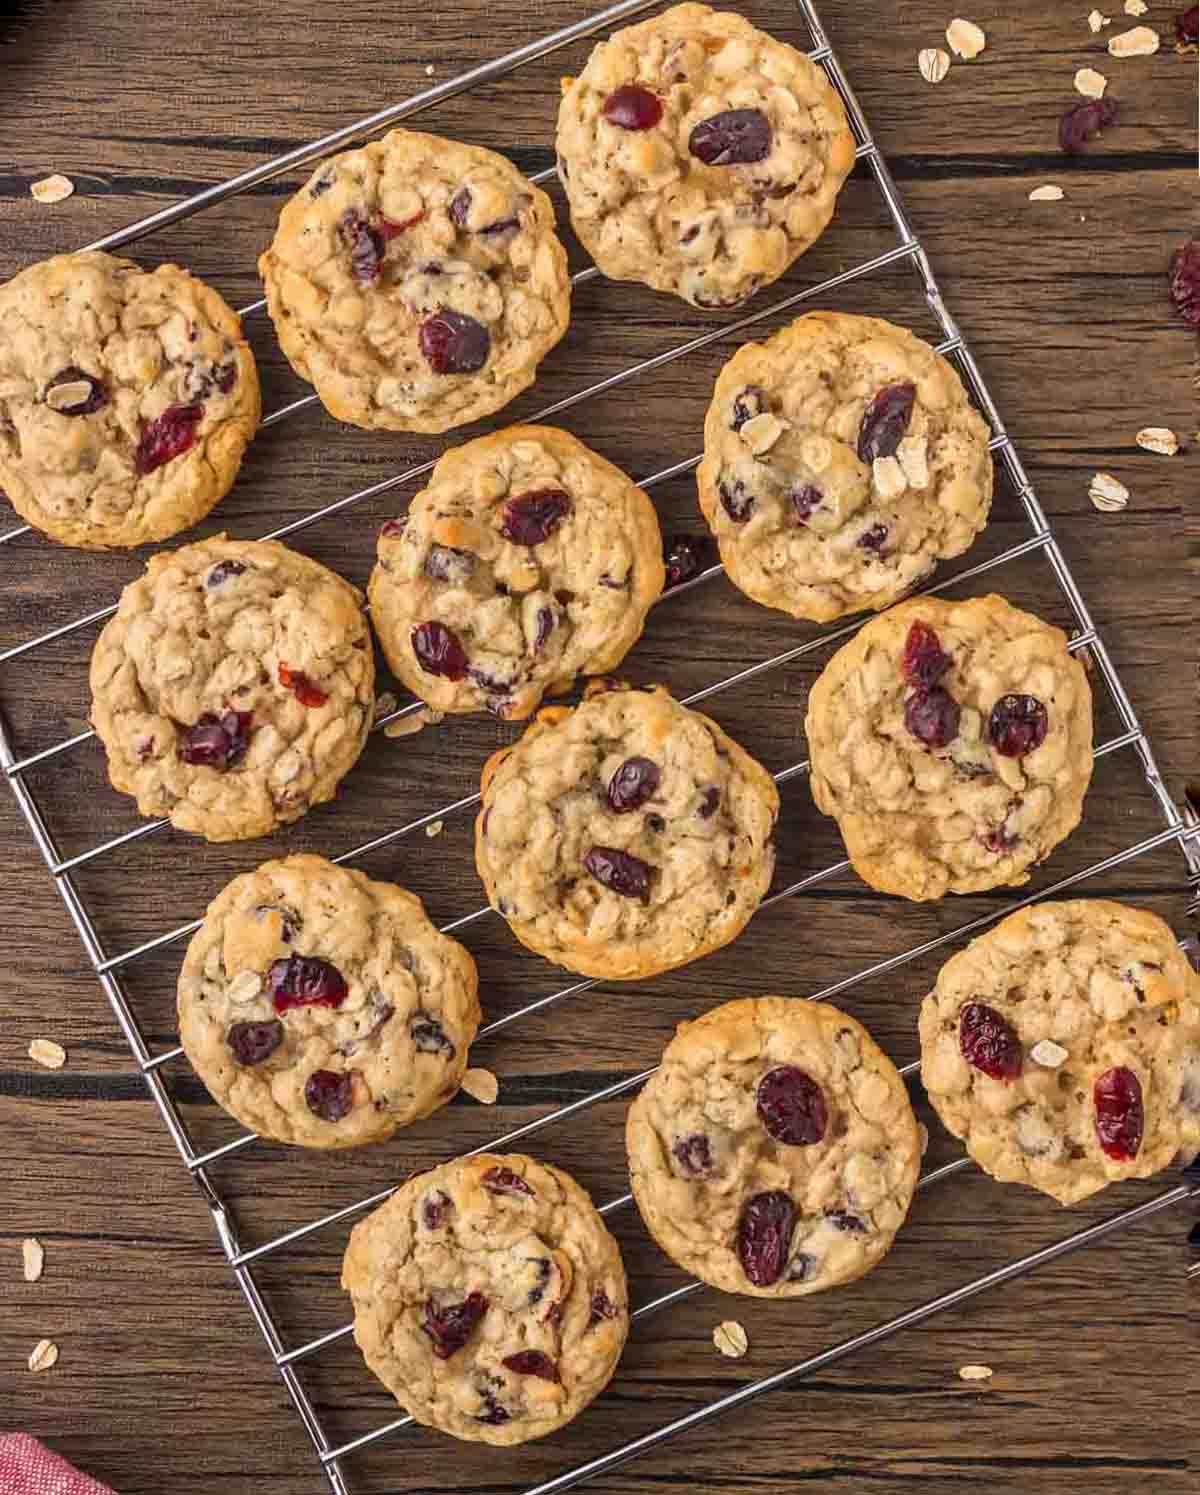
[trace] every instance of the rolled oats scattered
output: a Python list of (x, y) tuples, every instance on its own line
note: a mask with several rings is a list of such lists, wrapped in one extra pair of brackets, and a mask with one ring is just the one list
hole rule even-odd
[(726, 1320), (718, 1324), (713, 1331), (713, 1343), (720, 1353), (731, 1358), (741, 1358), (748, 1352), (748, 1337), (742, 1325), (736, 1321)]
[(951, 66), (951, 58), (945, 50), (938, 48), (923, 48), (918, 55), (918, 66), (922, 77), (930, 84), (937, 84), (944, 80)]
[(1149, 7), (1145, 0), (1124, 0), (1124, 13), (1132, 17), (1139, 17), (1144, 15), (1148, 12)]
[(441, 834), (444, 828), (444, 821), (439, 819), (430, 823), (425, 826), (425, 833), (428, 838), (434, 838)]
[(982, 29), (974, 22), (961, 18), (955, 18), (947, 28), (946, 37), (951, 50), (960, 57), (969, 60), (980, 54), (986, 47), (986, 36)]
[(31, 1283), (38, 1281), (42, 1275), (44, 1267), (45, 1251), (40, 1241), (32, 1236), (22, 1240), (23, 1277), (25, 1281)]
[(1098, 99), (1104, 95), (1108, 81), (1105, 76), (1096, 70), (1089, 67), (1077, 69), (1074, 79), (1074, 85), (1077, 91), (1082, 95), (1089, 98)]
[(56, 411), (62, 410), (86, 401), (92, 393), (92, 386), (88, 381), (78, 380), (55, 386), (46, 393), (45, 402), (48, 407)]
[(1111, 18), (1104, 16), (1097, 10), (1093, 8), (1088, 17), (1088, 22), (1090, 29), (1094, 34), (1099, 32), (1102, 28), (1111, 25)]
[(754, 455), (761, 455), (770, 449), (779, 439), (785, 429), (785, 424), (770, 412), (764, 412), (746, 421), (742, 426), (739, 434)]
[(261, 976), (253, 971), (245, 970), (238, 974), (230, 984), (226, 993), (227, 997), (235, 1003), (242, 1004), (253, 1000), (262, 989), (263, 982)]
[(1029, 194), (1029, 201), (1058, 201), (1063, 199), (1065, 194), (1062, 188), (1053, 184), (1046, 184), (1032, 190)]
[(398, 703), (395, 695), (391, 692), (382, 692), (375, 702), (374, 713), (374, 721), (377, 722), (395, 711)]
[(1116, 512), (1125, 509), (1129, 502), (1130, 494), (1126, 487), (1109, 473), (1098, 472), (1093, 476), (1089, 489), (1089, 496), (1094, 507), (1101, 512)]
[(496, 1103), (499, 1091), (498, 1080), (494, 1073), (484, 1068), (470, 1068), (464, 1073), (459, 1087), (476, 1100), (485, 1105), (491, 1105)]
[(71, 180), (60, 174), (54, 174), (50, 176), (32, 183), (30, 189), (31, 196), (40, 204), (51, 205), (59, 203), (72, 195), (75, 189)]
[(28, 1369), (35, 1373), (50, 1369), (55, 1365), (59, 1357), (59, 1350), (57, 1345), (49, 1339), (41, 1339), (28, 1357)]
[(979, 1364), (968, 1364), (960, 1367), (958, 1373), (959, 1377), (965, 1381), (988, 1380), (994, 1375), (991, 1367)]
[(66, 1050), (56, 1042), (41, 1038), (32, 1040), (28, 1047), (28, 1054), (30, 1058), (43, 1067), (56, 1070), (62, 1068), (67, 1058)]
[(1113, 36), (1108, 40), (1108, 51), (1113, 57), (1124, 58), (1152, 55), (1158, 51), (1162, 40), (1157, 31), (1147, 26), (1139, 26)]
[(1064, 1063), (1069, 1056), (1069, 1051), (1052, 1040), (1042, 1039), (1031, 1050), (1031, 1056), (1036, 1063), (1046, 1068), (1057, 1069)]
[(1138, 446), (1142, 449), (1162, 455), (1173, 456), (1179, 452), (1180, 444), (1177, 435), (1169, 428), (1148, 427), (1138, 431), (1135, 439)]

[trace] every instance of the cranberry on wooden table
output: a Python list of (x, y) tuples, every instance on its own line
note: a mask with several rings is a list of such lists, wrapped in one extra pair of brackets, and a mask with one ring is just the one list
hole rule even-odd
[(1059, 133), (1060, 145), (1064, 152), (1074, 154), (1082, 152), (1086, 143), (1102, 130), (1110, 126), (1116, 121), (1119, 110), (1118, 102), (1109, 96), (1076, 104), (1064, 113), (1060, 120)]
[(1183, 320), (1193, 327), (1200, 329), (1200, 239), (1192, 239), (1175, 251), (1171, 262), (1169, 288), (1172, 301)]

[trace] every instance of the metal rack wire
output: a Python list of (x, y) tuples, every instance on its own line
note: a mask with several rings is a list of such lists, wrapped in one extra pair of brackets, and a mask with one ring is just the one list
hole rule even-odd
[[(543, 420), (856, 279), (901, 263), (913, 269), (943, 336), (939, 351), (954, 362), (993, 429), (991, 448), (1022, 506), (1032, 532), (1025, 540), (927, 590), (937, 592), (1034, 553), (1046, 560), (1076, 621), (1070, 649), (1088, 650), (1116, 711), (1121, 730), (1094, 749), (1097, 757), (1132, 749), (1164, 823), (1163, 829), (1006, 907), (1006, 911), (1058, 893), (1167, 845), (1178, 844), (1190, 879), (1200, 885), (1200, 817), (1177, 806), (1162, 780), (1149, 741), (965, 340), (943, 301), (936, 278), (811, 0), (795, 0), (814, 42), (810, 55), (825, 71), (845, 102), (859, 151), (886, 206), (897, 241), (895, 247), (838, 275), (642, 361), (543, 408), (529, 419)], [(165, 821), (151, 821), (67, 857), (61, 855), (28, 779), (30, 770), (80, 748), (95, 735), (88, 730), (18, 759), (6, 725), (0, 719), (0, 765), (75, 927), (163, 1121), (210, 1208), (223, 1251), (336, 1495), (350, 1495), (345, 1461), (353, 1454), (413, 1423), (405, 1415), (339, 1445), (330, 1438), (297, 1367), (352, 1332), (349, 1323), (298, 1345), (287, 1346), (253, 1275), (254, 1264), (319, 1230), (336, 1226), (385, 1200), (391, 1189), (357, 1201), (253, 1247), (245, 1247), (210, 1170), (214, 1163), (257, 1142), (252, 1132), (198, 1152), (160, 1071), (183, 1054), (179, 1045), (152, 1054), (124, 989), (121, 972), (130, 964), (191, 934), (198, 919), (112, 955), (106, 951), (72, 874), (81, 867), (161, 830)], [(1176, 1186), (767, 1377), (762, 1378), (528, 1490), (525, 1495), (552, 1495), (616, 1467), (698, 1425), (1117, 1231), (1186, 1200), (1200, 1198), (1200, 1181), (1191, 1172)], [(452, 97), (655, 6), (660, 0), (625, 0), (136, 222), (87, 247), (104, 250), (126, 245)], [(813, 999), (825, 999), (969, 935), (999, 916), (988, 913), (814, 992)], [(639, 1086), (654, 1070), (646, 1070), (583, 1096), (486, 1144), (499, 1150)], [(692, 705), (847, 636), (860, 625), (852, 620), (686, 696)], [(426, 474), (434, 463), (426, 462), (355, 492), (273, 531), (266, 538), (282, 538)], [(469, 794), (343, 852), (335, 861), (350, 862), (479, 802)], [(0, 666), (108, 618), (115, 603), (0, 651)], [(596, 985), (582, 979), (486, 1024), (481, 1039)], [(766, 907), (849, 870), (842, 860), (771, 894)], [(692, 1281), (633, 1309), (634, 1325), (702, 1288)], [(641, 479), (647, 489), (694, 469), (698, 454)], [(928, 1188), (970, 1165), (964, 1157), (924, 1174), (918, 1187)], [(312, 394), (272, 411), (263, 424), (272, 425), (317, 402)], [(450, 933), (493, 914), (485, 905), (443, 926)], [(803, 775), (809, 765), (802, 760), (774, 775), (779, 784)], [(714, 565), (669, 596), (703, 585), (722, 569)], [(601, 1207), (608, 1216), (633, 1202), (628, 1192)], [(380, 720), (379, 727), (420, 708), (415, 700)], [(22, 525), (0, 536), (0, 546), (27, 532)], [(575, 285), (598, 275), (591, 266), (574, 275)], [(265, 308), (261, 299), (241, 309), (247, 317)]]

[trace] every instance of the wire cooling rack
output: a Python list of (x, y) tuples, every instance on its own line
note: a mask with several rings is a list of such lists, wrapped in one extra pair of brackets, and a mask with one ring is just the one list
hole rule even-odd
[[(1177, 806), (1162, 780), (1149, 741), (964, 338), (944, 302), (930, 264), (811, 0), (795, 0), (812, 38), (811, 58), (823, 68), (846, 104), (858, 150), (884, 202), (896, 239), (894, 247), (829, 279), (633, 365), (538, 411), (531, 419), (541, 421), (809, 300), (896, 264), (912, 269), (941, 331), (940, 351), (955, 364), (992, 428), (991, 451), (1020, 501), (1030, 529), (1027, 539), (927, 590), (937, 592), (1034, 553), (1045, 558), (1075, 619), (1071, 650), (1087, 650), (1115, 710), (1120, 730), (1095, 748), (1095, 757), (1132, 752), (1164, 821), (1162, 829), (999, 911), (1003, 913), (1065, 890), (1172, 843), (1179, 846), (1190, 880), (1200, 883), (1200, 816)], [(257, 1142), (250, 1132), (209, 1150), (197, 1150), (160, 1070), (183, 1054), (178, 1045), (152, 1054), (125, 991), (122, 972), (132, 963), (191, 934), (198, 919), (114, 954), (107, 953), (73, 875), (78, 868), (161, 830), (164, 821), (152, 821), (63, 858), (27, 777), (31, 769), (78, 749), (95, 735), (88, 730), (18, 759), (6, 724), (0, 718), (0, 764), (170, 1135), (212, 1212), (220, 1244), (336, 1495), (350, 1495), (346, 1459), (413, 1423), (409, 1416), (395, 1418), (345, 1443), (333, 1441), (300, 1375), (300, 1365), (351, 1334), (350, 1324), (296, 1344), (287, 1344), (254, 1276), (255, 1264), (313, 1233), (338, 1225), (381, 1203), (393, 1191), (383, 1190), (250, 1248), (243, 1246), (228, 1206), (211, 1175), (212, 1164)], [(525, 1495), (551, 1495), (583, 1482), (720, 1415), (1185, 1200), (1200, 1198), (1200, 1182), (1190, 1169), (1176, 1186), (791, 1365), (530, 1488)], [(655, 6), (659, 0), (625, 0), (149, 216), (87, 247), (114, 250), (322, 157), (475, 86), (501, 79), (519, 67)], [(823, 1000), (959, 940), (1000, 916), (986, 914), (812, 993)], [(654, 1071), (647, 1070), (587, 1094), (486, 1144), (502, 1150), (585, 1109), (632, 1091)], [(848, 636), (860, 625), (854, 620), (685, 696), (692, 705)], [(434, 464), (428, 461), (346, 496), (273, 531), (265, 538), (281, 538), (424, 475)], [(470, 794), (384, 832), (334, 859), (352, 861), (479, 802)], [(115, 609), (115, 603), (0, 651), (0, 666), (105, 620)], [(598, 984), (583, 979), (486, 1024), (481, 1039)], [(779, 902), (850, 869), (843, 859), (772, 894), (763, 905)], [(702, 1288), (692, 1281), (633, 1309), (634, 1326)], [(640, 480), (647, 489), (694, 469), (698, 454)], [(963, 1157), (925, 1173), (918, 1187), (927, 1188), (970, 1165)], [(317, 402), (311, 394), (270, 412), (262, 424), (270, 426)], [(483, 906), (442, 927), (450, 933), (493, 914)], [(809, 765), (802, 760), (774, 775), (779, 783), (804, 774)], [(628, 1192), (601, 1207), (606, 1216), (628, 1207), (633, 1199)], [(722, 570), (718, 564), (671, 594), (704, 584)], [(415, 700), (380, 720), (381, 727), (421, 707)], [(22, 525), (0, 536), (0, 546), (27, 532)], [(576, 285), (599, 273), (590, 266), (572, 277)], [(241, 309), (243, 317), (263, 311), (261, 299)]]

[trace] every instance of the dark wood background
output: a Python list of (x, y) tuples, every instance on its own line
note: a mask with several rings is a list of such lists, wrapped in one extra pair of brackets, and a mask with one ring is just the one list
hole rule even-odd
[[(824, 0), (823, 11), (960, 321), (974, 345), (1177, 793), (1195, 764), (1195, 602), (1185, 563), (1186, 511), (1200, 459), (1142, 454), (1133, 433), (1148, 423), (1194, 432), (1193, 339), (1172, 316), (1164, 282), (1171, 248), (1195, 230), (1195, 58), (1109, 59), (1085, 25), (1086, 3), (980, 0), (966, 9), (988, 31), (988, 51), (931, 91), (915, 64), (952, 12), (903, 0)], [(4, 896), (0, 960), (0, 1428), (28, 1428), (126, 1495), (310, 1494), (324, 1488), (309, 1447), (216, 1247), (207, 1208), (176, 1157), (9, 795), (0, 793)], [(1148, 1482), (1165, 1495), (1194, 1490), (1200, 1351), (1184, 1288), (1186, 1211), (1174, 1211), (850, 1360), (597, 1482), (607, 1492), (705, 1484), (738, 1495), (814, 1482), (845, 1491), (1117, 1492)], [(81, 0), (53, 5), (0, 60), (0, 276), (66, 249), (426, 85), (584, 13), (582, 0), (454, 4)], [(990, 896), (908, 906), (844, 879), (766, 910), (734, 948), (655, 983), (593, 990), (480, 1045), (475, 1059), (502, 1077), (501, 1104), (490, 1113), (466, 1100), (375, 1150), (325, 1158), (258, 1144), (213, 1172), (253, 1244), (653, 1063), (676, 1022), (730, 996), (775, 991), (803, 995), (1005, 902)], [(887, 1263), (856, 1286), (785, 1306), (702, 1293), (636, 1329), (612, 1389), (566, 1432), (502, 1456), (417, 1431), (389, 1440), (352, 1465), (363, 1491), (515, 1491), (1166, 1186), (1127, 1184), (1070, 1211), (970, 1170), (922, 1194)], [(83, 869), (78, 880), (110, 953), (195, 915), (231, 874), (288, 847), (338, 852), (474, 787), (485, 754), (512, 731), (489, 720), (456, 720), (399, 742), (374, 739), (337, 801), (271, 841), (223, 849), (160, 833)], [(234, 491), (204, 528), (252, 536), (442, 450), (442, 440), (356, 433), (311, 410), (261, 435)], [(815, 633), (755, 606), (720, 578), (658, 608), (625, 673), (689, 692)], [(563, 423), (640, 477), (696, 451), (709, 386), (736, 337), (569, 412)], [(572, 329), (512, 418), (714, 325), (679, 302), (597, 280), (577, 293)], [(28, 537), (0, 551), (0, 648), (111, 599), (145, 557), (83, 555)], [(528, 171), (550, 164), (558, 75), (587, 54), (583, 44), (423, 116), (419, 125), (506, 150)], [(278, 181), (135, 246), (139, 259), (179, 259), (241, 305), (259, 295), (253, 266), (290, 184)], [(0, 702), (22, 754), (82, 728), (91, 629), (0, 669)], [(802, 758), (804, 698), (827, 650), (713, 698), (712, 712), (775, 771)], [(1160, 820), (1128, 751), (1099, 763), (1083, 826), (1037, 875), (1040, 887), (1160, 828)], [(269, 1260), (257, 1276), (292, 1345), (345, 1319), (337, 1273), (346, 1228), (336, 1226)], [(65, 854), (135, 825), (129, 802), (109, 790), (94, 742), (30, 776)], [(363, 864), (418, 891), (441, 922), (479, 905), (467, 817), (400, 841)], [(625, 1191), (621, 1101), (547, 1128), (530, 1146), (574, 1171), (600, 1201)], [(847, 187), (835, 226), (785, 282), (794, 290), (877, 253), (892, 242), (879, 197), (861, 171)], [(344, 1343), (302, 1370), (334, 1437), (352, 1437), (394, 1414), (389, 1400)], [(489, 918), (467, 930), (491, 1018), (566, 983)], [(915, 1006), (937, 967), (931, 956), (841, 997), (901, 1063), (915, 1057)], [(295, 543), (363, 584), (377, 524), (408, 498), (412, 485), (306, 529)], [(779, 885), (839, 859), (840, 842), (798, 778), (784, 787)], [(1056, 126), (1083, 63), (1108, 73), (1122, 120), (1080, 159), (1059, 154)], [(1156, 907), (1184, 931), (1183, 863), (1171, 848), (1085, 886)], [(176, 947), (131, 968), (129, 993), (155, 1046), (172, 1044)], [(910, 273), (902, 269), (852, 285), (828, 304), (881, 313), (933, 332)], [(681, 1281), (626, 1210), (615, 1217), (638, 1302)], [(1031, 559), (989, 578), (1013, 600), (1065, 623), (1068, 615), (1045, 563)], [(168, 1075), (200, 1147), (233, 1133), (184, 1064)], [(261, 315), (250, 323), (270, 409), (299, 393)], [(1000, 495), (989, 530), (959, 569), (1027, 532), (1011, 495)], [(699, 527), (690, 478), (654, 490), (667, 532)], [(1097, 515), (1085, 492), (1095, 469), (1113, 470), (1134, 493), (1126, 514)], [(30, 201), (28, 183), (56, 169), (75, 179), (77, 196), (53, 209)], [(746, 1325), (752, 1350), (741, 1363), (718, 1357), (709, 1334), (727, 1316)], [(752, 0), (750, 17), (804, 46), (789, 0)], [(68, 1067), (53, 1074), (29, 1064), (26, 1045), (40, 1035), (67, 1045)], [(48, 1248), (43, 1281), (20, 1281), (19, 1240), (31, 1232)], [(34, 1378), (24, 1358), (43, 1334), (62, 1346), (57, 1368)], [(1065, 186), (1063, 203), (1030, 204), (1028, 191), (1047, 180)], [(995, 1367), (984, 1388), (957, 1379), (965, 1361)], [(956, 1155), (935, 1123), (930, 1162)], [(1177, 0), (1145, 18), (1168, 34)]]

